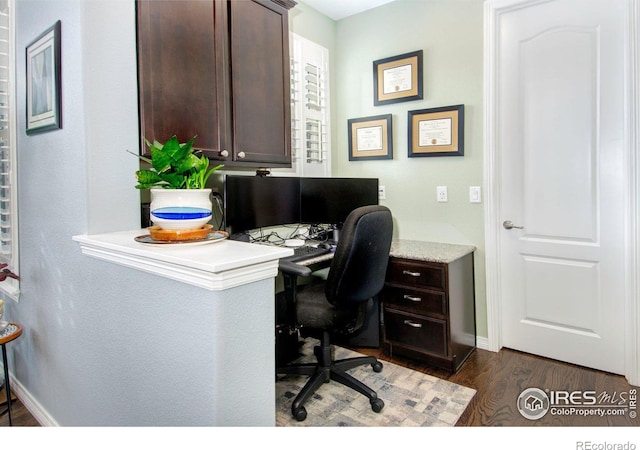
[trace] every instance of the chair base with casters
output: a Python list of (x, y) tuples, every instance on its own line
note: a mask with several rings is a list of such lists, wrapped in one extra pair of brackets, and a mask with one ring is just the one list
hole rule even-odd
[(291, 409), (292, 415), (299, 421), (304, 421), (307, 416), (307, 411), (303, 405), (323, 384), (332, 380), (342, 384), (362, 394), (368, 398), (372, 409), (375, 413), (381, 412), (384, 406), (384, 401), (378, 397), (376, 392), (345, 371), (363, 365), (369, 364), (375, 372), (382, 372), (383, 364), (374, 357), (367, 356), (338, 360), (333, 360), (332, 355), (333, 350), (330, 341), (329, 332), (323, 332), (320, 341), (320, 345), (314, 346), (314, 354), (318, 363), (294, 364), (277, 369), (279, 374), (291, 374), (309, 376), (310, 378), (294, 400)]

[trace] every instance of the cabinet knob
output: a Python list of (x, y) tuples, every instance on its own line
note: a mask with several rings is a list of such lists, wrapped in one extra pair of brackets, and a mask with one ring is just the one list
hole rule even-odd
[(245, 152), (241, 152), (243, 151), (239, 152), (237, 156), (239, 157), (237, 158), (244, 159), (246, 155)]
[(404, 324), (414, 328), (421, 328), (422, 326), (422, 324), (414, 322), (410, 320), (404, 320)]
[(225, 157), (225, 158), (229, 156), (229, 154), (227, 150), (223, 150), (220, 152), (220, 156)]
[(406, 294), (402, 297), (406, 300), (408, 300), (414, 302), (421, 302), (421, 297), (417, 297)]

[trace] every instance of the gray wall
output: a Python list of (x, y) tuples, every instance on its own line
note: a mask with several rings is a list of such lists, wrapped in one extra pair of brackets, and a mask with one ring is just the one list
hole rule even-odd
[[(67, 426), (94, 425), (208, 425), (243, 422), (245, 410), (241, 404), (232, 411), (223, 411), (215, 393), (238, 393), (240, 400), (247, 389), (215, 362), (228, 357), (224, 353), (239, 347), (239, 342), (228, 342), (229, 336), (237, 335), (237, 321), (226, 320), (239, 309), (246, 326), (273, 328), (268, 305), (257, 306), (254, 300), (259, 293), (273, 291), (273, 280), (221, 293), (214, 293), (83, 256), (71, 236), (139, 228), (139, 194), (134, 188), (137, 159), (124, 151), (137, 148), (137, 119), (134, 2), (127, 0), (17, 0), (17, 93), (20, 260), (21, 292), (19, 303), (6, 299), (6, 319), (24, 324), (24, 335), (7, 346), (16, 383), (43, 412), (47, 423)], [(59, 19), (62, 23), (62, 75), (63, 129), (33, 136), (25, 135), (25, 81), (24, 47)], [(243, 358), (263, 358), (249, 345), (243, 354)], [(229, 303), (232, 298), (235, 309), (230, 313)]]

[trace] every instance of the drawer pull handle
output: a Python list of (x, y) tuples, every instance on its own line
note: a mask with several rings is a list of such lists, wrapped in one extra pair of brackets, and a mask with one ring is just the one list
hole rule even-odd
[(405, 319), (404, 324), (410, 326), (414, 328), (421, 328), (422, 326), (422, 324), (413, 322), (414, 321), (406, 320)]
[(402, 297), (406, 300), (408, 300), (414, 302), (421, 302), (422, 298), (413, 296), (406, 294)]
[(403, 274), (408, 275), (413, 277), (417, 277), (421, 276), (421, 273), (419, 272), (415, 272), (407, 270), (403, 270)]

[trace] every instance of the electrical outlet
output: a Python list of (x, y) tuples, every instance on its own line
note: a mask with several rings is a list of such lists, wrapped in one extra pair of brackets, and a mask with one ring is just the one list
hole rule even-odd
[(437, 186), (437, 201), (440, 202), (448, 202), (448, 195), (447, 186)]
[(469, 189), (469, 199), (470, 203), (481, 203), (481, 190), (480, 186), (470, 186)]
[(379, 199), (382, 200), (386, 199), (386, 193), (385, 186), (381, 185), (380, 187), (379, 185)]

